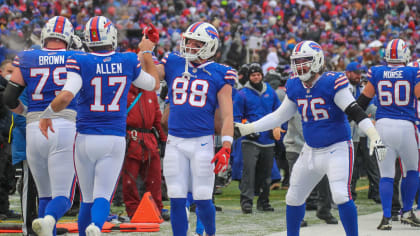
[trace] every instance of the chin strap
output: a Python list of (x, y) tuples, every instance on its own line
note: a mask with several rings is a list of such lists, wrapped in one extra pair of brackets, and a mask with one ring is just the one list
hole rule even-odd
[(191, 75), (188, 70), (189, 64), (189, 62), (187, 58), (185, 58), (185, 70), (182, 75), (183, 78), (187, 80), (189, 80), (191, 76)]

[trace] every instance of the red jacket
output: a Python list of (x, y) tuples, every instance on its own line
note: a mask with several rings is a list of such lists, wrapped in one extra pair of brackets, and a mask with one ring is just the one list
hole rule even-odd
[(163, 131), (160, 123), (162, 116), (159, 106), (156, 93), (153, 91), (147, 91), (131, 86), (128, 94), (127, 107), (130, 107), (140, 92), (142, 93), (139, 99), (129, 112), (127, 116), (127, 136), (128, 140), (127, 157), (146, 161), (151, 153), (147, 152), (158, 152), (158, 148), (157, 141), (153, 133), (147, 132), (138, 132), (132, 131), (128, 128), (140, 128), (150, 130), (154, 127), (157, 129), (160, 137), (160, 141), (166, 141), (167, 136)]

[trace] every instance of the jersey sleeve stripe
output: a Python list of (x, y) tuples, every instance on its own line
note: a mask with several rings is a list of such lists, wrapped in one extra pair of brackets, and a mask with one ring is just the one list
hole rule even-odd
[(238, 77), (234, 76), (225, 76), (224, 79), (232, 79), (234, 80)]
[(335, 85), (334, 90), (338, 90), (336, 89), (348, 83), (348, 80), (344, 80), (346, 81), (343, 81)]
[(19, 66), (20, 64), (20, 60), (19, 56), (15, 56), (12, 64), (15, 66)]
[(335, 84), (341, 83), (342, 81), (347, 80), (347, 77), (346, 76), (343, 76), (339, 77), (339, 78), (335, 80)]
[(75, 65), (71, 65), (67, 64), (66, 67), (66, 68), (71, 69), (81, 70), (80, 69), (80, 67)]
[(229, 71), (225, 74), (228, 75), (233, 76), (237, 76), (237, 73), (236, 73), (232, 71)]
[(166, 64), (167, 61), (166, 58), (164, 58), (160, 61), (164, 64)]
[(77, 64), (77, 61), (73, 59), (67, 59), (67, 63), (73, 63)]

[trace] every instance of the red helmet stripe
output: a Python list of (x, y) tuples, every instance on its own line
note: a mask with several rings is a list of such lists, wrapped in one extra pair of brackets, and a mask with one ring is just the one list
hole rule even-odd
[(303, 42), (300, 42), (296, 47), (296, 48), (295, 52), (299, 52), (303, 44)]
[(65, 20), (67, 20), (64, 17), (60, 16), (58, 16), (55, 23), (53, 32), (59, 33), (63, 33), (64, 31)]
[(194, 32), (198, 27), (198, 26), (202, 24), (204, 22), (199, 22), (195, 24), (191, 27), (190, 32)]
[(91, 20), (90, 29), (91, 29), (90, 38), (92, 42), (95, 41), (100, 41), (100, 38), (98, 29), (99, 17), (97, 16), (95, 17)]
[(391, 49), (391, 54), (390, 58), (393, 59), (398, 59), (398, 52), (397, 47), (398, 49), (398, 44), (399, 40), (395, 40), (392, 42)]

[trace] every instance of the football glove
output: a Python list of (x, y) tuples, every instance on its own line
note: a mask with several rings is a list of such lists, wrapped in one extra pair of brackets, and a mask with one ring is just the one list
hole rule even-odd
[(144, 28), (143, 34), (150, 40), (154, 43), (158, 43), (159, 39), (159, 33), (157, 29), (154, 25), (150, 23), (147, 27)]
[(370, 148), (369, 150), (371, 156), (375, 151), (375, 154), (378, 160), (381, 161), (385, 158), (386, 152), (386, 146), (382, 143), (381, 139), (378, 139), (374, 141), (372, 140), (370, 143)]
[(256, 132), (254, 130), (254, 125), (251, 123), (244, 124), (235, 122), (234, 125), (234, 137), (235, 139), (240, 137), (245, 136)]
[(386, 148), (381, 139), (375, 128), (372, 127), (367, 130), (366, 133), (368, 136), (370, 141), (369, 148), (369, 155), (373, 155), (375, 151), (375, 153), (378, 160), (381, 161), (385, 158), (386, 152)]
[(79, 36), (75, 35), (72, 35), (71, 48), (76, 50), (80, 50), (83, 49), (83, 45), (82, 41)]
[(211, 163), (217, 162), (214, 169), (214, 173), (217, 174), (220, 172), (224, 172), (227, 168), (228, 167), (231, 150), (230, 148), (222, 147), (217, 153), (212, 160)]

